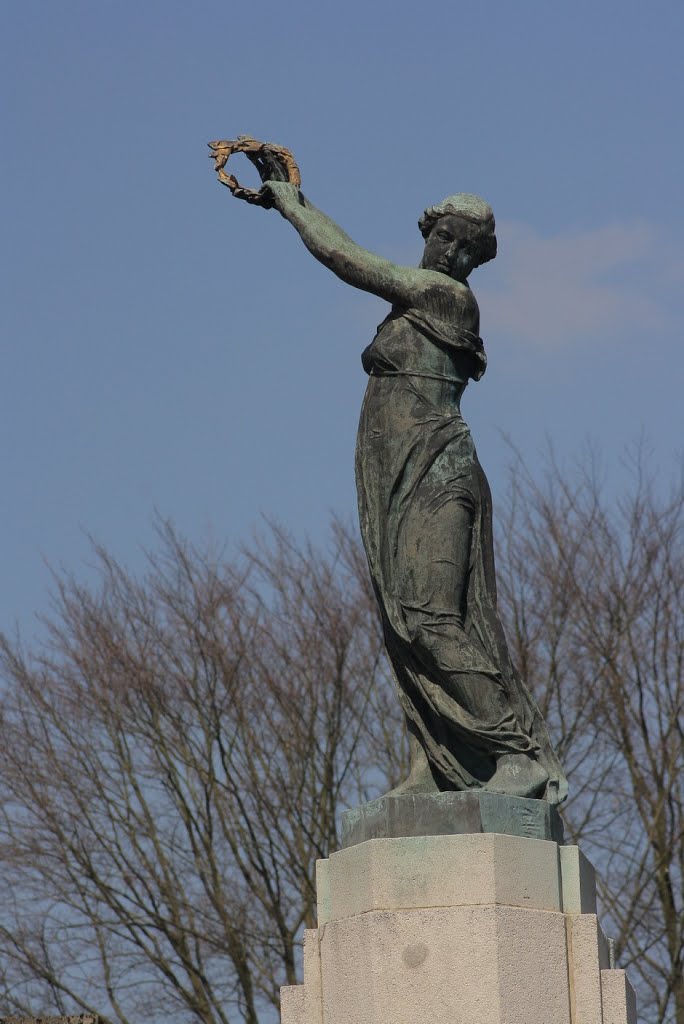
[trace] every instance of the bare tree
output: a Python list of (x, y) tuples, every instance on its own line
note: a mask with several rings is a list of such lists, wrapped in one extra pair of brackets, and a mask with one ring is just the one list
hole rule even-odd
[[(190, 547), (167, 526), (142, 578), (134, 577), (98, 548), (99, 585), (87, 588), (68, 576), (56, 577), (55, 607), (42, 646), (28, 650), (6, 637), (0, 645), (4, 682), (0, 724), (0, 999), (8, 1011), (100, 1011), (111, 1022), (172, 1019), (217, 1024), (271, 1020), (277, 1012), (279, 984), (295, 982), (300, 931), (314, 922), (314, 862), (338, 845), (339, 812), (397, 784), (406, 767), (406, 747), (400, 714), (383, 654), (380, 626), (363, 553), (354, 534), (335, 523), (327, 551), (297, 542), (275, 526), (234, 560)], [(499, 500), (499, 603), (515, 659), (537, 695), (570, 779), (572, 796), (564, 813), (570, 837), (580, 840), (598, 869), (604, 915), (621, 960), (638, 986), (644, 1020), (684, 1024), (684, 736), (684, 489), (665, 496), (647, 475), (643, 453), (634, 461), (633, 488), (620, 499), (610, 498), (592, 457), (568, 474), (551, 462), (540, 481), (516, 463), (507, 500)]]
[(2, 653), (6, 691), (2, 706), (0, 857), (2, 998), (6, 1009), (37, 1012), (98, 1011), (117, 1021), (192, 1019), (212, 1024), (270, 1019), (277, 1009), (279, 985), (296, 981), (298, 943), (303, 926), (315, 923), (315, 861), (337, 845), (339, 809), (366, 799), (396, 781), (405, 752), (398, 711), (390, 696), (379, 627), (358, 549), (339, 526), (327, 555), (309, 546), (299, 548), (276, 528), (235, 562), (208, 557), (182, 543), (167, 526), (160, 553), (150, 558), (145, 579), (132, 578), (101, 548), (97, 553), (101, 579), (94, 591), (64, 577), (57, 579), (56, 609), (42, 650), (30, 653), (4, 639)]
[(563, 814), (574, 838), (579, 839), (597, 866), (605, 918), (616, 939), (616, 953), (638, 987), (643, 1019), (684, 1024), (684, 490), (681, 483), (669, 494), (662, 494), (647, 471), (648, 456), (642, 447), (630, 461), (632, 485), (627, 494), (611, 500), (594, 457), (589, 454), (578, 471), (564, 472), (550, 458), (544, 480), (537, 482), (516, 462), (499, 543), (500, 603), (515, 657), (541, 702), (571, 781), (572, 798)]

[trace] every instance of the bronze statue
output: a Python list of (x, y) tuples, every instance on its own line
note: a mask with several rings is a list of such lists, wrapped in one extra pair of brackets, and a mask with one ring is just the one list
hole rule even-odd
[[(426, 244), (419, 268), (399, 266), (360, 247), (300, 192), (298, 167), (287, 150), (243, 137), (234, 142), (210, 143), (220, 179), (238, 196), (277, 210), (292, 224), (311, 253), (345, 282), (387, 300), (392, 308), (361, 358), (369, 379), (357, 434), (356, 473), (361, 530), (383, 623), (386, 647), (395, 674), (412, 747), (410, 776), (394, 793), (480, 789), (560, 803), (567, 796), (567, 784), (536, 703), (512, 664), (497, 612), (490, 490), (459, 404), (469, 380), (479, 380), (487, 365), (479, 329), (479, 308), (467, 280), (474, 269), (496, 256), (495, 222), (491, 207), (478, 196), (459, 193), (426, 210), (418, 223)], [(235, 151), (245, 152), (259, 170), (263, 183), (261, 191), (244, 190), (222, 167)]]

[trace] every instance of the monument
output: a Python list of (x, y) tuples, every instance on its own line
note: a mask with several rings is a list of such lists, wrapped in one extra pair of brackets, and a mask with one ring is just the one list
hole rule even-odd
[[(567, 797), (567, 784), (537, 705), (511, 661), (496, 605), (491, 494), (459, 405), (468, 382), (479, 380), (486, 368), (478, 305), (468, 282), (471, 272), (496, 256), (495, 220), (490, 206), (478, 196), (460, 192), (425, 210), (418, 222), (425, 248), (419, 268), (401, 267), (362, 248), (303, 195), (298, 166), (288, 149), (245, 137), (209, 143), (219, 178), (238, 198), (277, 211), (295, 228), (308, 250), (343, 281), (385, 299), (392, 307), (361, 359), (369, 379), (360, 419), (355, 460), (361, 531), (410, 741), (411, 764), (408, 778), (392, 792), (344, 815), (342, 848), (317, 866), (318, 926), (304, 936), (304, 985), (282, 989), (282, 1024), (523, 1024), (634, 1024), (634, 998), (624, 973), (615, 969), (597, 919), (593, 870), (577, 847), (563, 845), (558, 805)], [(243, 152), (260, 172), (262, 188), (246, 190), (224, 167), (235, 152)]]

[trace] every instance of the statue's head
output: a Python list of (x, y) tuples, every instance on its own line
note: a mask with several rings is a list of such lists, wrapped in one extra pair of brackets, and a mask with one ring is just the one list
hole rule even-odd
[(472, 270), (495, 257), (497, 250), (494, 215), (490, 205), (478, 196), (466, 193), (459, 193), (448, 197), (437, 205), (427, 208), (418, 223), (426, 244), (420, 267), (445, 273), (453, 278), (464, 282)]

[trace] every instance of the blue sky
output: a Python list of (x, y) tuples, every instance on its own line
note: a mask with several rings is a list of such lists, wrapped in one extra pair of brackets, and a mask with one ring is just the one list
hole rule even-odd
[(191, 538), (238, 544), (266, 513), (301, 534), (324, 538), (330, 511), (354, 515), (353, 446), (365, 380), (359, 357), (385, 312), (382, 302), (352, 291), (315, 263), (278, 213), (241, 205), (216, 183), (205, 149), (209, 139), (247, 133), (288, 145), (299, 159), (305, 192), (361, 243), (400, 262), (417, 263), (421, 249), (416, 220), (424, 207), (455, 191), (476, 191), (490, 200), (497, 215), (500, 256), (473, 276), (490, 365), (484, 380), (467, 391), (463, 408), (497, 498), (504, 495), (507, 434), (535, 466), (547, 438), (570, 461), (589, 437), (602, 445), (607, 466), (619, 469), (623, 446), (645, 432), (653, 447), (653, 468), (664, 482), (681, 467), (684, 292), (682, 185), (683, 7), (680, 2), (498, 2), (305, 4), (65, 0), (6, 2), (0, 8), (0, 72), (4, 105), (2, 171), (2, 487), (0, 627), (32, 630), (33, 614), (48, 609), (49, 563), (88, 575), (88, 532), (134, 569), (153, 540), (154, 509)]

